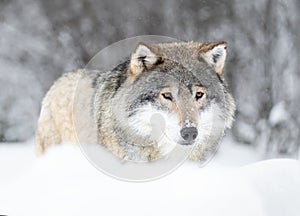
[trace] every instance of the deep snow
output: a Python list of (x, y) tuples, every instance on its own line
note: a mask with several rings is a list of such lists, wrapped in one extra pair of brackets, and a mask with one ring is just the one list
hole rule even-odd
[(91, 165), (76, 146), (70, 144), (66, 144), (51, 148), (44, 157), (36, 157), (32, 140), (25, 144), (10, 145), (6, 144), (0, 144), (0, 171), (1, 175), (0, 184), (0, 214), (15, 215), (99, 215), (209, 215), (278, 216), (284, 215), (295, 216), (300, 214), (300, 164), (298, 160), (284, 159), (278, 159), (256, 162), (259, 158), (254, 149), (234, 144), (229, 140), (225, 140), (217, 156), (204, 167), (200, 167), (196, 164), (187, 162), (176, 171), (165, 177), (154, 181), (142, 183), (132, 183), (120, 181), (107, 176), (100, 172)]

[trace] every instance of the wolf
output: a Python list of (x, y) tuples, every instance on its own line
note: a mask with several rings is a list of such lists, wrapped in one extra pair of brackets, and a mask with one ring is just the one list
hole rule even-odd
[(97, 143), (122, 160), (143, 161), (149, 162), (164, 158), (174, 147), (191, 148), (189, 159), (196, 161), (204, 161), (215, 151), (226, 130), (231, 127), (233, 121), (236, 108), (234, 100), (224, 79), (223, 70), (227, 53), (227, 42), (206, 43), (194, 42), (146, 43), (140, 42), (132, 52), (130, 56), (110, 71), (96, 71), (80, 70), (65, 74), (54, 83), (43, 100), (41, 111), (36, 132), (36, 144), (39, 152), (43, 153), (47, 147), (65, 141), (79, 143), (78, 135), (83, 131), (87, 132), (85, 136), (90, 138), (89, 142)]

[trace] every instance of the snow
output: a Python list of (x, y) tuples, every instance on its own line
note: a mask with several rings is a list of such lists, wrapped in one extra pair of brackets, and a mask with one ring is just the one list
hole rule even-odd
[(210, 216), (219, 215), (267, 216), (300, 215), (300, 164), (298, 160), (286, 159), (277, 159), (261, 161), (253, 148), (240, 146), (227, 139), (223, 143), (217, 155), (206, 166), (202, 167), (197, 164), (188, 162), (166, 177), (153, 181), (141, 183), (135, 183), (120, 181), (105, 175), (93, 167), (83, 155), (77, 146), (70, 144), (65, 144), (50, 148), (44, 157), (36, 157), (32, 139), (24, 144), (0, 144), (0, 189), (1, 193), (0, 200), (0, 214), (17, 215), (124, 215), (202, 215)]
[(286, 110), (286, 103), (285, 105), (284, 101), (281, 101), (272, 108), (270, 114), (269, 118), (269, 122), (270, 122), (272, 126), (274, 126), (279, 123), (287, 121), (291, 118), (289, 114)]

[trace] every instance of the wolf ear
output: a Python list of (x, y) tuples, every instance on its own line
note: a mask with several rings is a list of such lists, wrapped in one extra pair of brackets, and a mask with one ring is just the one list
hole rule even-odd
[(134, 51), (131, 56), (130, 64), (130, 68), (131, 74), (135, 76), (139, 74), (145, 70), (150, 68), (158, 61), (158, 57), (151, 48), (147, 45), (143, 43), (139, 43)]
[(209, 64), (214, 68), (220, 78), (222, 75), (222, 73), (225, 62), (226, 57), (227, 53), (227, 43), (225, 42), (218, 42), (216, 43), (206, 43), (201, 45), (200, 48), (200, 54), (208, 64)]

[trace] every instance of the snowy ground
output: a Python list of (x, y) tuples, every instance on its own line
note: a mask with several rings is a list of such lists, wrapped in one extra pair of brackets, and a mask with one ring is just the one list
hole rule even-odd
[(229, 140), (223, 142), (218, 154), (207, 166), (201, 168), (195, 164), (187, 163), (171, 174), (161, 179), (155, 181), (142, 183), (132, 183), (119, 181), (105, 175), (97, 170), (89, 163), (76, 146), (66, 144), (50, 149), (44, 157), (36, 157), (32, 140), (24, 144), (0, 144), (0, 214), (13, 215), (63, 215), (191, 215), (228, 215), (233, 216), (237, 215), (274, 216), (296, 216), (300, 215), (300, 165), (298, 160), (284, 159), (261, 161), (255, 150), (247, 147), (234, 144)]

